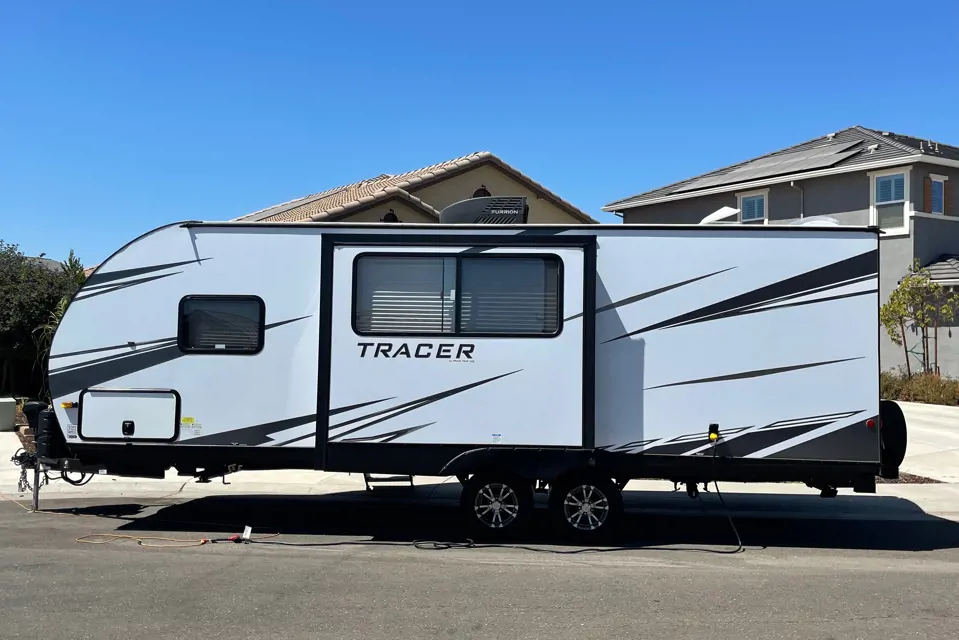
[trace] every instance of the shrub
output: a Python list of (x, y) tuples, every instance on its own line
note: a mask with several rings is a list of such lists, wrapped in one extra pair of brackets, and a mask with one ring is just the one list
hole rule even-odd
[(896, 372), (884, 371), (880, 373), (880, 397), (884, 399), (895, 400), (901, 399), (902, 392), (906, 378), (906, 376)]
[(959, 404), (959, 380), (947, 378), (931, 373), (922, 373), (909, 376), (899, 372), (881, 372), (880, 377), (880, 393), (882, 398), (886, 399), (955, 406)]

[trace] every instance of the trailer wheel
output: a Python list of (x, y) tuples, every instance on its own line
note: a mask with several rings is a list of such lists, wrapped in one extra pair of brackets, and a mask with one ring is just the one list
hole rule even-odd
[(568, 536), (583, 542), (596, 541), (604, 538), (617, 528), (623, 515), (624, 508), (621, 492), (612, 480), (600, 476), (583, 474), (562, 479), (551, 488), (549, 499), (549, 509), (553, 520), (558, 529)]
[(532, 516), (534, 504), (532, 483), (508, 472), (482, 472), (474, 475), (465, 482), (461, 496), (461, 506), (470, 529), (478, 535), (497, 538), (511, 536), (525, 528)]

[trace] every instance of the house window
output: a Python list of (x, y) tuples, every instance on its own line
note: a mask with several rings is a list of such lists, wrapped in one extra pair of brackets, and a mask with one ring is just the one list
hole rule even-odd
[(945, 186), (945, 179), (935, 178), (931, 178), (931, 197), (930, 212), (936, 214), (944, 214)]
[(763, 191), (744, 194), (738, 194), (740, 214), (740, 221), (744, 223), (754, 222), (765, 222), (767, 215), (767, 205), (768, 191)]
[(354, 267), (353, 326), (357, 334), (499, 336), (553, 336), (559, 334), (561, 321), (561, 271), (559, 258), (555, 256), (514, 256), (496, 255), (471, 257), (367, 254), (357, 257)]
[(905, 202), (905, 175), (902, 173), (876, 177), (876, 205)]
[(904, 230), (908, 224), (907, 216), (911, 214), (911, 209), (909, 205), (910, 191), (909, 181), (911, 176), (909, 170), (896, 170), (871, 174), (871, 194), (870, 198), (871, 218), (871, 224), (875, 224), (885, 230)]
[(182, 351), (189, 353), (232, 354), (254, 355), (263, 349), (265, 321), (265, 305), (258, 296), (187, 296), (181, 300), (179, 307), (178, 344)]

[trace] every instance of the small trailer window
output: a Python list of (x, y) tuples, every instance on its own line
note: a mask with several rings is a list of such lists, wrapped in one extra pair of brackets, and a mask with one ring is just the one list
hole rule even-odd
[(235, 354), (256, 354), (262, 349), (265, 324), (265, 305), (260, 297), (250, 296), (186, 296), (180, 304), (178, 342), (182, 351), (196, 353)]
[(354, 329), (358, 334), (428, 335), (552, 336), (559, 334), (561, 313), (561, 278), (560, 259), (555, 256), (528, 256), (494, 255), (471, 257), (394, 254), (364, 254), (355, 259), (353, 314)]

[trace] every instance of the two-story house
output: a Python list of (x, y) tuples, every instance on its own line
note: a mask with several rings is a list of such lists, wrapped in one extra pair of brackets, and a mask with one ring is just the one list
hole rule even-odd
[[(959, 180), (959, 148), (930, 140), (854, 126), (844, 130), (607, 204), (602, 210), (622, 215), (624, 223), (698, 224), (708, 216), (746, 224), (788, 224), (816, 216), (827, 216), (842, 224), (878, 226), (883, 232), (880, 243), (880, 299), (885, 302), (915, 258), (930, 270), (933, 280), (946, 287), (959, 287), (959, 206), (953, 196), (953, 183)], [(948, 328), (939, 332), (938, 362), (942, 374), (959, 378), (959, 331)], [(897, 367), (905, 363), (904, 349), (894, 345), (883, 333), (881, 359), (884, 370)]]

